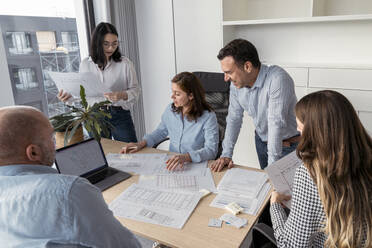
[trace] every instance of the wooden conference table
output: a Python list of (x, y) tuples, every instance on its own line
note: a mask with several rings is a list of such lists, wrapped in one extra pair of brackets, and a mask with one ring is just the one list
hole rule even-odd
[[(178, 229), (121, 218), (117, 218), (122, 224), (134, 233), (139, 235), (166, 245), (172, 247), (230, 247), (239, 247), (263, 210), (263, 206), (268, 202), (270, 194), (269, 194), (260, 210), (258, 215), (254, 216), (246, 214), (240, 214), (237, 216), (248, 219), (248, 223), (245, 227), (238, 229), (232, 226), (229, 226), (223, 223), (222, 228), (208, 227), (209, 218), (218, 218), (222, 215), (227, 212), (226, 210), (212, 207), (209, 206), (216, 194), (210, 194), (201, 200), (182, 229)], [(103, 196), (106, 202), (109, 203), (114, 200), (117, 196), (132, 184), (138, 182), (139, 175), (133, 175), (132, 177), (104, 191)], [(118, 153), (124, 143), (107, 139), (102, 139), (101, 142), (105, 153)], [(219, 172), (213, 172), (213, 176), (216, 186), (222, 178), (226, 170)], [(145, 148), (138, 153), (159, 153), (170, 152), (151, 148)], [(250, 170), (260, 170), (239, 166), (235, 166)]]

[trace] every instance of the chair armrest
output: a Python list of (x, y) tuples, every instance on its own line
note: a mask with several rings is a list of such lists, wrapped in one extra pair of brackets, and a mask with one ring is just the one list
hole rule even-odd
[(275, 245), (277, 244), (276, 241), (274, 234), (274, 230), (269, 226), (263, 223), (258, 223), (254, 225), (252, 230), (254, 231), (252, 232), (258, 232), (264, 236), (272, 243)]
[(166, 138), (159, 142), (153, 145), (152, 148), (156, 148), (162, 143), (170, 139), (169, 138), (168, 136), (167, 138)]

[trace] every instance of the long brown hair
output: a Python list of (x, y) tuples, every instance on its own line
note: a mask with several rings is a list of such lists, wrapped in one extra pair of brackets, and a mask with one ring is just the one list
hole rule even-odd
[(341, 94), (334, 91), (326, 90), (309, 94), (298, 102), (295, 109), (297, 117), (303, 124), (302, 138), (297, 148), (297, 155), (301, 158), (317, 186), (326, 216), (326, 226), (324, 230), (328, 237), (325, 246), (330, 247), (364, 247), (372, 247), (372, 140), (361, 123), (351, 103)]
[[(203, 87), (200, 81), (193, 73), (187, 72), (181, 72), (173, 77), (172, 82), (177, 84), (181, 90), (185, 92), (188, 96), (192, 94), (194, 98), (190, 102), (191, 105), (188, 112), (186, 114), (187, 120), (193, 120), (197, 121), (197, 118), (201, 116), (205, 110), (212, 111), (212, 107), (206, 102), (205, 97), (205, 92)], [(177, 107), (172, 103), (172, 110), (178, 113), (182, 112), (182, 107)]]

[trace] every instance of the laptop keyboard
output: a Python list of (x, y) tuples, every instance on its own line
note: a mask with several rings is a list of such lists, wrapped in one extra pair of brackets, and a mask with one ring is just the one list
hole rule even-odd
[(98, 173), (87, 178), (92, 184), (94, 184), (108, 177), (117, 173), (118, 173), (118, 171), (110, 169), (106, 169)]

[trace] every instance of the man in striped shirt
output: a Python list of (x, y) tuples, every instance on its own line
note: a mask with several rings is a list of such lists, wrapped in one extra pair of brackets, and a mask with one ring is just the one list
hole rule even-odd
[(256, 149), (262, 170), (268, 165), (294, 150), (298, 144), (299, 134), (297, 130), (294, 108), (297, 101), (295, 93), (293, 80), (285, 70), (278, 66), (268, 66), (261, 63), (255, 46), (246, 40), (240, 39), (235, 39), (221, 49), (217, 57), (220, 61), (222, 69), (225, 75), (225, 81), (231, 81), (230, 92), (230, 98), (225, 137), (222, 145), (223, 149), (222, 156), (211, 165), (212, 171), (218, 171), (222, 170), (224, 166), (233, 167), (232, 156), (233, 150), (239, 134), (242, 122), (244, 110), (253, 118), (255, 129), (255, 137)]

